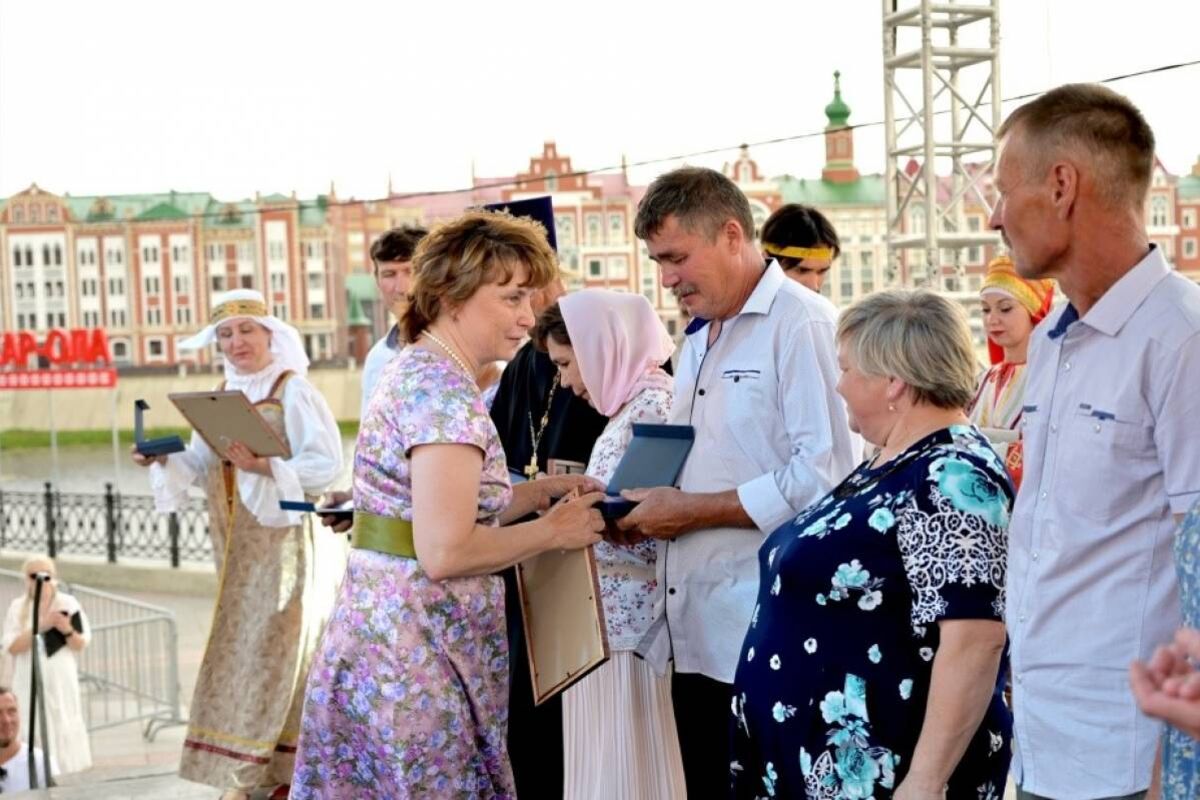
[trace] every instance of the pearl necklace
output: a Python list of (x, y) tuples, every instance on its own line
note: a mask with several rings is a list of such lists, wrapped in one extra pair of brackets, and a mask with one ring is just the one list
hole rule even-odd
[(426, 329), (421, 333), (438, 345), (446, 354), (460, 369), (474, 380), (474, 372), (468, 368), (464, 362), (450, 346), (433, 334), (430, 330)]

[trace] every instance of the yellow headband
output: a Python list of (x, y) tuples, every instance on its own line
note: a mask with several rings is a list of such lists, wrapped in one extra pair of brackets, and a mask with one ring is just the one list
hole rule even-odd
[(763, 242), (762, 248), (767, 254), (778, 257), (798, 259), (827, 259), (832, 260), (834, 256), (832, 248), (828, 247), (804, 247), (792, 246), (782, 247)]
[(990, 262), (980, 291), (981, 296), (991, 290), (1004, 292), (1014, 298), (1036, 320), (1046, 311), (1053, 292), (1053, 283), (1045, 280), (1028, 280), (1019, 276), (1011, 259), (1005, 256), (998, 256)]
[(214, 310), (211, 317), (210, 323), (215, 325), (227, 319), (238, 317), (264, 317), (268, 315), (265, 303), (248, 300), (239, 300), (223, 303)]

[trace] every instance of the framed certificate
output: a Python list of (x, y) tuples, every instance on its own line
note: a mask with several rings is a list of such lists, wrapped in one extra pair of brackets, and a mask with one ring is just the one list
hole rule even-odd
[(581, 679), (609, 659), (609, 650), (595, 558), (591, 547), (576, 550), (545, 552), (519, 563), (516, 568), (535, 705), (539, 705)]
[(220, 458), (226, 459), (226, 451), (233, 442), (242, 442), (258, 457), (288, 457), (290, 453), (287, 443), (281, 439), (241, 391), (207, 391), (169, 394), (169, 399)]

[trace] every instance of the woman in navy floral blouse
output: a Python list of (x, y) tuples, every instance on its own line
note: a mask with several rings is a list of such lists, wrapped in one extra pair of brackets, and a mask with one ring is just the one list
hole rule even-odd
[(761, 576), (758, 602), (745, 640), (734, 685), (732, 795), (738, 798), (788, 797), (920, 800), (942, 797), (997, 800), (1003, 796), (1010, 755), (1010, 717), (1001, 693), (1006, 532), (1013, 495), (1003, 464), (962, 412), (974, 389), (976, 365), (966, 317), (957, 305), (930, 292), (891, 291), (874, 294), (843, 313), (839, 323), (840, 393), (846, 401), (852, 427), (881, 450), (824, 498), (767, 538), (760, 551)]

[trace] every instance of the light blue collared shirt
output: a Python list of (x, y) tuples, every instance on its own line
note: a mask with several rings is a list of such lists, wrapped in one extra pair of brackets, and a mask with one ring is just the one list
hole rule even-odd
[(1137, 793), (1148, 787), (1161, 726), (1139, 713), (1128, 685), (1128, 666), (1171, 638), (1180, 616), (1172, 554), (1174, 514), (1183, 514), (1200, 494), (1200, 286), (1170, 270), (1160, 251), (1154, 249), (1109, 289), (1082, 319), (1070, 304), (1040, 324), (1031, 337), (1023, 413), (1024, 475), (1010, 526), (1007, 609), (1013, 675), (1016, 749), (1012, 772), (1025, 791), (1059, 800), (1091, 800)]

